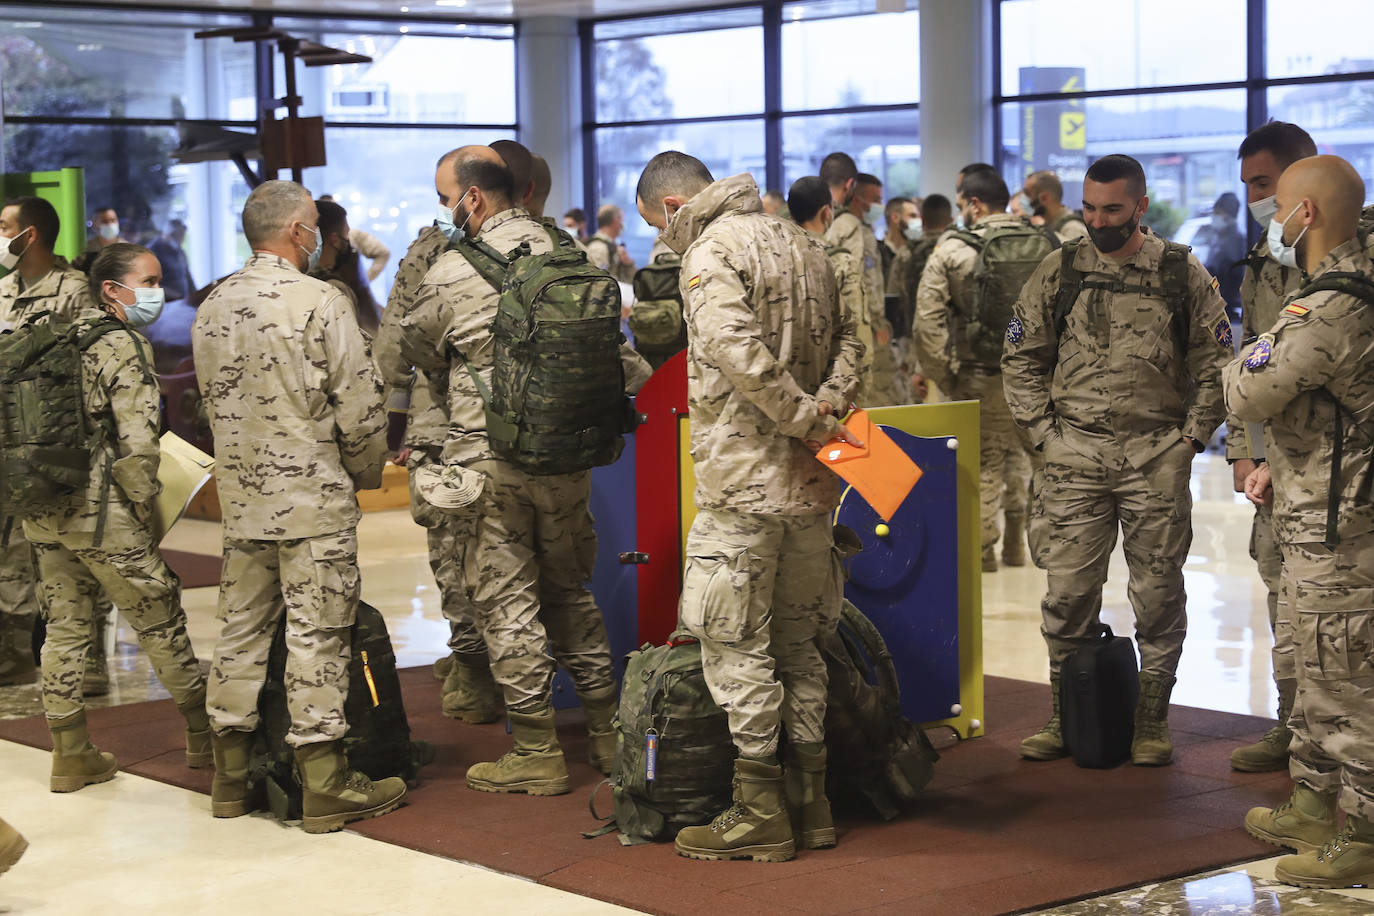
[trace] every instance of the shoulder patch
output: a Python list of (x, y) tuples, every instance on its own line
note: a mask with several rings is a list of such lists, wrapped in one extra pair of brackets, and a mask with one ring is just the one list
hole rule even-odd
[(1219, 290), (1219, 278), (1213, 277), (1210, 284), (1212, 290), (1215, 291)]
[(1007, 341), (1014, 344), (1019, 344), (1024, 338), (1024, 325), (1020, 318), (1013, 316), (1009, 322), (1007, 328)]
[(1213, 332), (1219, 344), (1234, 352), (1234, 343), (1231, 324), (1228, 318), (1223, 316), (1214, 327)]
[(1294, 302), (1284, 308), (1282, 312), (1299, 317), (1305, 317), (1312, 309)]
[(699, 274), (691, 278), (688, 283), (688, 289), (696, 289), (700, 285), (701, 275)]
[(1266, 333), (1260, 336), (1254, 345), (1250, 353), (1244, 360), (1244, 366), (1249, 369), (1256, 370), (1263, 368), (1268, 362), (1272, 354), (1272, 345), (1273, 339), (1271, 335)]

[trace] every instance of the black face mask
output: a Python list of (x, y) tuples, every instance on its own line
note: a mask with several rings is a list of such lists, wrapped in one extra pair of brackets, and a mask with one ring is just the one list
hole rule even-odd
[(1133, 217), (1122, 225), (1099, 228), (1088, 225), (1087, 230), (1091, 240), (1097, 249), (1103, 253), (1112, 253), (1117, 251), (1125, 245), (1135, 233), (1139, 221)]

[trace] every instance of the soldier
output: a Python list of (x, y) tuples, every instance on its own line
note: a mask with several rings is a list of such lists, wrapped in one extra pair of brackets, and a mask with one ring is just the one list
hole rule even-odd
[(624, 228), (624, 215), (620, 207), (608, 203), (597, 211), (598, 230), (585, 244), (590, 261), (598, 267), (609, 272), (620, 282), (631, 283), (635, 272), (635, 265), (624, 246), (617, 241)]
[(119, 218), (114, 206), (102, 206), (94, 210), (88, 226), (91, 232), (86, 248), (72, 263), (72, 268), (83, 273), (88, 272), (96, 256), (106, 247), (115, 243), (126, 241), (122, 238)]
[(935, 382), (947, 400), (976, 400), (980, 402), (980, 471), (982, 571), (994, 572), (998, 569), (997, 542), (1003, 541), (1002, 563), (1009, 566), (1025, 565), (1025, 526), (1031, 469), (1028, 448), (1007, 407), (999, 364), (973, 349), (967, 326), (979, 316), (980, 301), (974, 273), (981, 252), (976, 246), (991, 233), (1023, 227), (1023, 222), (1005, 211), (1010, 197), (1005, 182), (991, 169), (975, 169), (964, 176), (960, 198), (960, 218), (976, 238), (956, 232), (947, 235), (935, 246), (922, 272), (917, 294), (915, 350), (925, 377)]
[(1212, 279), (1188, 251), (1144, 232), (1138, 225), (1148, 206), (1143, 168), (1131, 157), (1112, 154), (1094, 162), (1085, 176), (1083, 198), (1090, 243), (1072, 243), (1046, 257), (1025, 285), (1007, 329), (1002, 367), (1008, 407), (1045, 462), (1040, 500), (1048, 534), (1043, 557), (1049, 587), (1042, 603), (1043, 631), (1049, 650), (1054, 711), (1044, 728), (1020, 744), (1022, 757), (1041, 760), (1065, 756), (1058, 705), (1060, 664), (1073, 650), (1099, 638), (1102, 587), (1120, 524), (1141, 661), (1131, 758), (1136, 765), (1164, 765), (1173, 756), (1167, 721), (1169, 699), (1186, 629), (1183, 566), (1191, 540), (1190, 464), (1223, 418), (1219, 373), (1232, 353), (1230, 325)]
[[(49, 202), (35, 197), (20, 197), (7, 200), (0, 209), (0, 265), (12, 271), (0, 280), (0, 331), (21, 325), (40, 313), (48, 313), (64, 323), (93, 308), (86, 276), (72, 268), (53, 251), (61, 227), (57, 212)], [(31, 682), (35, 669), (31, 645), (38, 612), (32, 549), (18, 520), (0, 512), (0, 686)], [(109, 599), (97, 588), (92, 619), (91, 645), (96, 649), (87, 654), (82, 692), (89, 697), (108, 693), (109, 678), (103, 638), (112, 609)]]
[[(837, 152), (827, 155), (821, 164), (819, 176), (831, 190), (834, 217), (824, 239), (828, 247), (845, 249), (859, 269), (861, 280), (862, 306), (855, 314), (856, 330), (863, 347), (858, 400), (865, 405), (880, 406), (886, 402), (881, 396), (874, 368), (879, 346), (887, 347), (891, 336), (884, 333), (882, 315), (882, 280), (878, 262), (877, 241), (857, 214), (868, 210), (866, 199), (857, 201), (859, 172), (853, 160), (847, 153)], [(869, 184), (868, 195), (881, 190)]]
[(900, 256), (909, 250), (910, 244), (921, 237), (922, 228), (918, 203), (908, 198), (899, 196), (888, 199), (884, 207), (885, 234), (879, 249), (884, 279), (885, 294), (895, 294), (893, 270), (893, 265)]
[(397, 777), (374, 782), (347, 767), (341, 741), (349, 728), (344, 716), (352, 626), (360, 590), (356, 530), (360, 514), (355, 490), (378, 487), (386, 442), (382, 389), (352, 308), (336, 288), (305, 275), (316, 266), (323, 246), (316, 207), (306, 190), (291, 181), (267, 181), (251, 193), (243, 211), (243, 230), (254, 252), (243, 267), (216, 287), (198, 310), (192, 339), (200, 386), (216, 446), (215, 474), (223, 513), (224, 557), (220, 596), (221, 631), (210, 676), (208, 705), (214, 733), (213, 815), (234, 818), (250, 811), (246, 780), (266, 663), (274, 635), (284, 615), (287, 652), (285, 683), (291, 725), (286, 741), (294, 748), (303, 788), (304, 829), (311, 834), (336, 830), (349, 821), (386, 814), (402, 803), (406, 785)]
[(1087, 227), (1080, 215), (1063, 204), (1063, 190), (1061, 181), (1053, 171), (1045, 170), (1028, 174), (1022, 189), (1022, 206), (1028, 217), (1037, 217), (1063, 242), (1088, 238)]
[(116, 599), (156, 673), (186, 721), (186, 761), (193, 769), (211, 764), (210, 729), (206, 711), (206, 687), (187, 634), (187, 619), (180, 603), (180, 581), (162, 560), (152, 526), (159, 459), (160, 396), (149, 343), (130, 328), (149, 325), (162, 310), (161, 269), (155, 257), (144, 247), (119, 242), (103, 248), (90, 267), (89, 292), (104, 311), (128, 325), (101, 328), (97, 311), (80, 312), (73, 321), (95, 337), (81, 355), (82, 410), (87, 428), (102, 431), (92, 453), (89, 480), (70, 503), (26, 519), (23, 529), (33, 548), (48, 633), (42, 651), (42, 696), (53, 745), (50, 789), (65, 793), (115, 777), (115, 756), (96, 749), (90, 742), (82, 693), (85, 658), (91, 647), (94, 599), (102, 590)]
[[(834, 205), (824, 180), (813, 176), (800, 179), (789, 188), (788, 209), (799, 226), (815, 236), (824, 246), (826, 233), (834, 219)], [(857, 328), (858, 316), (864, 308), (863, 278), (860, 265), (846, 248), (826, 245), (825, 249), (834, 272), (841, 313)]]
[[(1224, 370), (1226, 405), (1240, 420), (1266, 422), (1267, 458), (1246, 480), (1246, 494), (1254, 501), (1273, 502), (1273, 525), (1283, 553), (1283, 587), (1295, 626), (1295, 651), (1298, 687), (1292, 717), (1291, 775), (1295, 783), (1291, 800), (1275, 808), (1253, 808), (1245, 818), (1246, 830), (1264, 841), (1300, 852), (1280, 859), (1274, 871), (1279, 881), (1307, 887), (1350, 887), (1374, 882), (1374, 726), (1374, 654), (1371, 650), (1371, 622), (1374, 617), (1374, 503), (1369, 494), (1374, 468), (1374, 264), (1356, 232), (1365, 183), (1350, 164), (1336, 156), (1315, 156), (1292, 163), (1279, 179), (1268, 236), (1272, 255), (1282, 264), (1301, 269), (1313, 279), (1290, 298), (1275, 323)], [(1346, 813), (1346, 827), (1338, 832), (1337, 805)]]
[(893, 269), (893, 291), (899, 296), (899, 304), (910, 332), (907, 342), (904, 366), (911, 374), (912, 393), (916, 403), (924, 401), (928, 394), (927, 384), (916, 353), (915, 341), (916, 331), (916, 303), (920, 280), (930, 256), (939, 242), (954, 228), (953, 208), (948, 198), (941, 194), (931, 194), (922, 199), (921, 208), (922, 237), (908, 247), (907, 252), (895, 259)]
[(761, 194), (761, 201), (763, 212), (769, 215), (775, 215), (785, 218), (791, 218), (790, 213), (786, 205), (784, 197), (780, 190), (770, 189)]
[[(500, 296), (460, 251), (452, 250), (442, 253), (424, 279), (410, 312), (401, 318), (404, 357), (434, 379), (447, 373), (449, 430), (442, 457), (445, 466), (460, 465), (482, 482), (482, 491), (469, 516), (477, 532), (464, 557), (462, 575), (471, 608), (491, 659), (491, 673), (503, 690), (515, 747), (496, 761), (476, 764), (467, 771), (467, 786), (482, 791), (554, 795), (569, 791), (567, 767), (554, 730), (552, 693), (555, 659), (569, 670), (587, 714), (590, 763), (606, 774), (614, 758), (615, 732), (611, 721), (617, 698), (605, 625), (587, 586), (595, 559), (595, 535), (589, 510), (590, 472), (536, 477), (495, 456), (488, 439), (485, 405), (468, 367), (489, 382), (494, 346), (491, 328)], [(471, 146), (449, 152), (436, 164), (436, 189), (454, 240), (466, 233), (505, 253), (527, 242), (535, 255), (553, 250), (548, 229), (513, 204), (513, 175), (490, 147)], [(647, 365), (626, 345), (620, 350), (627, 363), (627, 384), (634, 391), (649, 377)]]
[[(1291, 734), (1287, 724), (1293, 707), (1297, 679), (1293, 642), (1293, 621), (1281, 599), (1282, 556), (1274, 535), (1272, 506), (1257, 503), (1251, 529), (1250, 552), (1266, 590), (1270, 624), (1274, 642), (1271, 659), (1279, 699), (1278, 722), (1257, 743), (1237, 748), (1231, 755), (1231, 768), (1248, 773), (1288, 769)], [(1301, 127), (1285, 122), (1271, 122), (1253, 131), (1240, 146), (1241, 176), (1246, 185), (1250, 212), (1264, 230), (1275, 212), (1274, 198), (1280, 175), (1297, 160), (1317, 155), (1316, 143)], [(1246, 273), (1241, 285), (1241, 313), (1242, 343), (1247, 346), (1276, 323), (1286, 298), (1301, 286), (1301, 272), (1297, 267), (1280, 264), (1269, 249), (1267, 238), (1261, 238), (1246, 257)], [(1229, 415), (1227, 421), (1226, 456), (1232, 467), (1235, 492), (1243, 492), (1245, 481), (1264, 460), (1267, 451), (1263, 427)]]
[(572, 208), (565, 213), (562, 219), (563, 227), (573, 235), (579, 241), (585, 243), (586, 237), (585, 231), (587, 224), (586, 212), (580, 208)]
[[(832, 514), (839, 495), (838, 481), (812, 457), (819, 445), (837, 436), (852, 440), (837, 419), (857, 389), (860, 343), (840, 305), (823, 244), (795, 225), (763, 214), (756, 185), (747, 173), (715, 182), (703, 163), (680, 152), (664, 152), (648, 162), (637, 187), (639, 213), (683, 259), (681, 287), (690, 339), (688, 383), (697, 513), (688, 535), (679, 626), (701, 641), (704, 676), (714, 699), (725, 709), (737, 749), (734, 804), (706, 826), (684, 828), (676, 837), (677, 853), (693, 858), (780, 861), (793, 858), (797, 839), (808, 849), (834, 846), (835, 836), (824, 791), (826, 672), (815, 638), (838, 619), (842, 582), (832, 534)], [(802, 833), (794, 840), (784, 793), (784, 773), (777, 756), (781, 726), (785, 723), (789, 737), (788, 773), (801, 809)]]

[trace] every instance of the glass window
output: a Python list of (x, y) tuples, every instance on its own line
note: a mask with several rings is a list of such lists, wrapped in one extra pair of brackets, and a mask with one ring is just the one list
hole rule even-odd
[(626, 211), (625, 229), (622, 240), (638, 264), (645, 264), (656, 233), (636, 214), (635, 188), (645, 165), (656, 153), (669, 149), (682, 150), (702, 160), (717, 179), (750, 171), (761, 184), (764, 180), (765, 162), (763, 121), (752, 120), (602, 129), (596, 130), (598, 206), (610, 203), (618, 204)]
[(1082, 179), (1089, 163), (1109, 153), (1125, 153), (1140, 160), (1145, 169), (1151, 202), (1148, 220), (1160, 234), (1185, 242), (1210, 219), (1213, 202), (1223, 191), (1241, 192), (1237, 151), (1246, 133), (1246, 103), (1244, 90), (1221, 90), (1035, 103), (1007, 103), (1001, 110), (1003, 146), (999, 167), (1014, 192), (1029, 172), (1048, 168), (1056, 171), (1064, 185), (1064, 204), (1077, 209), (1081, 204)]
[(194, 30), (248, 24), (244, 18), (161, 12), (153, 13), (0, 6), (0, 82), (3, 86), (4, 111), (9, 115), (80, 117), (195, 118), (253, 121), (256, 117), (252, 46), (227, 39), (196, 40)]
[[(859, 4), (848, 0), (820, 0), (816, 2), (791, 3), (784, 6), (782, 36), (783, 109), (788, 110), (810, 110), (866, 105), (915, 103), (919, 97), (919, 15), (913, 2), (907, 12), (884, 14), (855, 14)], [(839, 49), (862, 56), (865, 66), (853, 67), (839, 54)]]
[[(636, 28), (628, 31), (621, 23), (597, 25), (595, 56), (596, 119), (600, 122), (608, 122), (760, 113), (764, 108), (761, 12), (755, 11), (732, 11), (727, 15), (703, 14), (634, 21)], [(647, 31), (655, 22), (663, 26), (665, 34)], [(676, 31), (690, 21), (694, 31)], [(754, 24), (742, 24), (744, 12)], [(616, 25), (620, 28), (603, 30), (602, 25)]]
[(782, 122), (784, 187), (779, 189), (785, 194), (793, 182), (802, 177), (817, 174), (822, 159), (832, 151), (844, 151), (853, 156), (860, 171), (872, 173), (884, 182), (884, 198), (915, 195), (920, 187), (920, 149), (918, 116), (914, 110), (786, 117)]
[(1294, 77), (1358, 71), (1374, 71), (1374, 53), (1369, 40), (1371, 7), (1368, 0), (1304, 0), (1300, 2), (1270, 0), (1266, 5), (1266, 64), (1268, 78)]
[[(1085, 3), (1081, 0), (1005, 0), (1001, 5), (1002, 94), (1008, 95), (1081, 89), (1093, 90), (1238, 81), (1246, 79), (1246, 0), (1118, 0), (1108, 3)], [(1270, 6), (1301, 8), (1303, 17), (1310, 15), (1309, 4), (1270, 2)], [(1313, 30), (1308, 20), (1303, 29), (1324, 41), (1330, 29)]]
[(1268, 90), (1269, 117), (1294, 123), (1306, 129), (1317, 143), (1319, 152), (1338, 155), (1350, 162), (1364, 179), (1366, 186), (1366, 200), (1374, 198), (1374, 81), (1342, 83), (1324, 83), (1278, 87)]

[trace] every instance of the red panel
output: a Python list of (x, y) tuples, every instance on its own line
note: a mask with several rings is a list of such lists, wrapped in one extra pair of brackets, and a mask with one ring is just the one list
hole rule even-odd
[(664, 643), (676, 626), (681, 580), (681, 531), (679, 467), (679, 417), (687, 415), (687, 355), (685, 351), (674, 356), (655, 373), (636, 397), (637, 410), (649, 419), (635, 431), (637, 550), (649, 555), (649, 562), (638, 567), (638, 600), (639, 642)]

